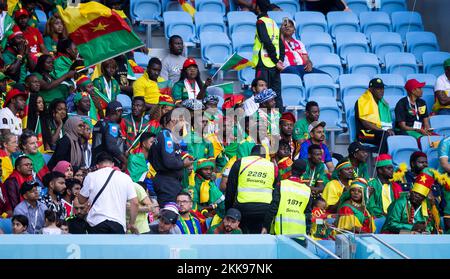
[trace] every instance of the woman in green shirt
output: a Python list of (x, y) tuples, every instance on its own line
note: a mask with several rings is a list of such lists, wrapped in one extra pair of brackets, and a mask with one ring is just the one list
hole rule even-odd
[(44, 43), (49, 52), (54, 54), (54, 56), (57, 52), (57, 44), (60, 39), (63, 39), (68, 37), (67, 32), (63, 24), (62, 20), (58, 17), (54, 15), (49, 18), (49, 19), (46, 24), (44, 32)]
[(206, 91), (207, 87), (211, 85), (212, 81), (212, 77), (208, 77), (204, 84), (202, 81), (196, 60), (192, 58), (188, 58), (184, 63), (181, 72), (179, 81), (175, 83), (172, 89), (172, 95), (176, 103), (178, 103), (187, 99), (195, 99), (202, 100), (206, 95)]

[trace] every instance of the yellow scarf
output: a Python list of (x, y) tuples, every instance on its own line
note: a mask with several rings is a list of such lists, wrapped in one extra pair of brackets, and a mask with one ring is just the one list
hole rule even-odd
[(200, 203), (206, 203), (208, 202), (210, 197), (209, 194), (210, 186), (209, 184), (210, 180), (204, 180), (201, 185), (200, 188)]
[(386, 215), (389, 205), (391, 204), (392, 200), (391, 196), (390, 185), (388, 184), (383, 184), (382, 187), (382, 197), (383, 211)]
[(383, 126), (388, 126), (393, 125), (390, 123), (391, 119), (390, 115), (389, 106), (382, 100), (377, 104), (372, 94), (369, 90), (366, 90), (364, 94), (358, 99), (358, 107), (359, 117), (364, 120), (370, 122), (374, 124), (380, 128)]

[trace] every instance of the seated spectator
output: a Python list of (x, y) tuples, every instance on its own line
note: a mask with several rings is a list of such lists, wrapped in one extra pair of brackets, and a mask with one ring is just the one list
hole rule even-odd
[[(0, 103), (0, 107), (3, 108), (4, 100), (8, 91), (9, 91), (8, 78), (3, 72), (0, 72), (0, 96), (1, 94)], [(0, 65), (2, 64), (0, 58)], [(4, 68), (2, 67), (0, 66), (0, 68)]]
[(308, 149), (310, 145), (315, 144), (319, 145), (322, 150), (322, 161), (327, 167), (330, 172), (334, 171), (334, 166), (332, 160), (331, 154), (328, 148), (324, 142), (325, 140), (325, 132), (324, 128), (326, 124), (325, 122), (314, 121), (308, 126), (308, 130), (310, 138), (303, 142), (300, 147), (300, 153), (299, 158), (304, 160), (308, 160)]
[(175, 107), (174, 101), (172, 97), (169, 95), (160, 95), (158, 104), (152, 107), (152, 108), (149, 113), (150, 119), (149, 124), (150, 126), (148, 130), (156, 135), (161, 131), (160, 118), (161, 120), (162, 115), (174, 109)]
[(59, 172), (53, 171), (45, 176), (43, 180), (44, 185), (46, 186), (48, 190), (47, 195), (41, 199), (48, 208), (56, 213), (56, 218), (62, 220), (69, 216), (68, 215), (65, 207), (62, 201), (62, 196), (66, 189), (65, 180), (65, 175)]
[[(73, 203), (73, 201), (77, 196), (81, 189), (81, 183), (79, 180), (71, 178), (66, 178), (65, 180), (66, 188), (61, 194), (61, 202), (64, 207), (65, 207), (66, 215), (68, 217), (72, 215)], [(57, 172), (56, 169), (55, 172)]]
[(158, 58), (154, 57), (149, 60), (147, 68), (145, 73), (133, 83), (134, 98), (139, 96), (144, 97), (146, 105), (146, 110), (151, 109), (152, 105), (158, 104), (160, 95), (161, 95), (158, 83), (165, 81), (160, 75), (162, 66), (161, 62)]
[[(62, 77), (74, 69), (72, 66), (77, 60), (79, 56), (78, 50), (75, 44), (71, 40), (67, 38), (68, 39), (62, 39), (58, 41), (57, 48), (57, 55), (54, 57), (57, 57), (54, 62), (54, 71), (52, 72), (52, 76), (54, 79), (58, 79)], [(73, 84), (70, 80), (68, 84)], [(68, 89), (67, 91), (66, 98), (68, 94)]]
[(36, 134), (30, 130), (26, 129), (22, 134), (19, 139), (19, 145), (24, 154), (32, 160), (33, 166), (34, 175), (41, 181), (46, 174), (49, 173), (49, 170), (42, 154), (38, 149), (38, 140)]
[(311, 188), (311, 197), (314, 199), (319, 198), (322, 192), (323, 192), (324, 186), (328, 183), (328, 179), (325, 168), (325, 165), (322, 160), (322, 154), (323, 152), (321, 146), (316, 144), (313, 144), (308, 147), (308, 158), (305, 172), (302, 176), (302, 181)]
[(49, 104), (48, 114), (43, 116), (45, 120), (44, 122), (43, 133), (44, 139), (48, 144), (51, 150), (55, 150), (56, 146), (56, 142), (63, 137), (64, 133), (63, 126), (67, 119), (67, 107), (65, 101), (60, 99), (58, 99)]
[(176, 224), (179, 217), (179, 212), (176, 204), (172, 203), (167, 203), (160, 211), (159, 220), (151, 224), (150, 225), (150, 234), (181, 234), (180, 230)]
[(4, 183), (4, 185), (7, 190), (7, 194), (12, 208), (14, 209), (23, 199), (20, 194), (20, 190), (22, 186), (25, 182), (33, 181), (32, 171), (33, 173), (33, 167), (31, 159), (26, 156), (22, 156), (17, 158), (15, 162), (15, 168), (13, 172)]
[(359, 142), (356, 141), (351, 143), (348, 147), (348, 156), (351, 163), (355, 171), (355, 178), (363, 178), (367, 180), (365, 181), (369, 181), (370, 176), (369, 175), (368, 169), (367, 162), (369, 155), (367, 147), (363, 145)]
[(296, 119), (293, 113), (289, 112), (285, 112), (281, 115), (279, 127), (280, 127), (280, 135), (282, 140), (284, 140), (289, 143), (290, 147), (291, 153), (289, 157), (291, 157), (291, 159), (295, 159), (298, 157), (300, 150), (300, 143), (293, 139), (293, 127), (295, 126), (296, 120)]
[(210, 227), (207, 233), (210, 234), (242, 234), (242, 230), (239, 227), (241, 218), (241, 214), (239, 210), (234, 208), (229, 208), (231, 209), (228, 209), (223, 220), (219, 223)]
[(312, 205), (311, 218), (311, 232), (310, 234), (313, 239), (318, 240), (324, 240), (331, 239), (331, 235), (333, 234), (333, 230), (330, 227), (330, 225), (327, 220), (328, 218), (326, 211), (326, 204), (325, 200), (321, 197), (316, 197), (318, 198), (313, 199)]
[(56, 165), (52, 170), (53, 171), (59, 172), (65, 175), (65, 179), (70, 179), (74, 178), (74, 172), (72, 166), (69, 162), (65, 161), (59, 161)]
[(75, 111), (68, 114), (69, 118), (70, 117), (76, 116), (81, 118), (84, 123), (88, 124), (91, 129), (93, 128), (98, 121), (99, 117), (96, 110), (94, 102), (88, 92), (81, 92), (77, 91), (73, 99), (75, 107)]
[(70, 217), (66, 218), (67, 223), (68, 225), (69, 233), (72, 234), (87, 234), (87, 231), (89, 226), (86, 220), (87, 215), (89, 206), (89, 203), (80, 204), (80, 203), (76, 197), (73, 201), (73, 213)]
[(56, 15), (52, 15), (48, 20), (45, 27), (44, 34), (44, 38), (43, 38), (45, 46), (49, 53), (55, 55), (57, 52), (57, 44), (60, 39), (66, 39), (68, 36), (67, 31), (64, 26), (62, 20)]
[(383, 98), (384, 94), (384, 84), (382, 80), (378, 78), (370, 80), (369, 89), (359, 98), (355, 104), (355, 116), (356, 128), (358, 135), (358, 139), (362, 142), (377, 145), (379, 148), (379, 153), (387, 153), (387, 137), (394, 135), (394, 131), (392, 129), (392, 120), (389, 106)]
[(193, 202), (192, 198), (190, 194), (185, 192), (182, 192), (177, 195), (176, 200), (177, 206), (179, 207), (180, 211), (179, 210), (180, 216), (176, 223), (177, 227), (180, 229), (182, 234), (203, 234), (202, 229), (200, 221), (195, 215), (190, 212), (193, 210)]
[(184, 63), (187, 58), (182, 55), (183, 53), (184, 45), (182, 37), (178, 35), (172, 35), (169, 39), (169, 54), (162, 60), (162, 64), (161, 77), (170, 81), (173, 85), (180, 80), (180, 74)]
[(28, 234), (27, 230), (29, 224), (27, 216), (23, 215), (14, 215), (11, 220), (12, 222), (13, 234)]
[(45, 226), (42, 231), (42, 234), (49, 235), (58, 235), (62, 234), (62, 231), (56, 224), (57, 217), (55, 212), (51, 210), (46, 210), (44, 214), (45, 214)]
[(407, 134), (419, 140), (421, 136), (427, 136), (432, 134), (429, 119), (426, 102), (421, 98), (423, 94), (422, 86), (423, 88), (426, 83), (420, 83), (415, 79), (411, 79), (406, 82), (405, 87), (408, 94), (407, 96), (400, 99), (397, 103), (395, 109), (396, 130), (400, 134)]
[(252, 96), (245, 100), (243, 104), (243, 108), (246, 116), (252, 116), (258, 109), (259, 108), (259, 104), (255, 102), (254, 97), (256, 95), (260, 93), (264, 90), (268, 88), (267, 83), (263, 78), (259, 77), (253, 80), (251, 86)]
[(36, 182), (31, 181), (22, 183), (20, 190), (20, 194), (23, 199), (14, 209), (14, 215), (22, 215), (26, 216), (29, 221), (29, 224), (26, 231), (30, 234), (40, 234), (45, 224), (45, 211), (49, 209), (47, 207), (43, 202), (39, 201), (39, 193), (37, 187), (39, 184)]
[(183, 64), (183, 68), (182, 68), (179, 81), (175, 83), (172, 89), (172, 96), (176, 103), (183, 101), (187, 99), (195, 99), (202, 100), (206, 95), (206, 89), (212, 84), (212, 80), (209, 76), (206, 80), (205, 83), (203, 83), (200, 76), (200, 72), (197, 64), (194, 58), (187, 58)]
[(309, 11), (317, 11), (322, 13), (326, 15), (331, 11), (351, 11), (351, 9), (349, 8), (344, 0), (305, 0), (306, 10)]
[(299, 75), (303, 79), (304, 74), (313, 73), (318, 73), (327, 74), (327, 73), (313, 67), (311, 60), (309, 58), (308, 54), (304, 45), (301, 41), (294, 38), (293, 36), (295, 33), (295, 23), (292, 19), (284, 18), (281, 29), (282, 40), (284, 45), (285, 50), (285, 54), (283, 64), (284, 68), (282, 73), (290, 73)]
[(348, 190), (350, 185), (351, 180), (354, 178), (353, 171), (353, 167), (349, 160), (345, 160), (338, 163), (332, 175), (332, 180), (327, 183), (323, 191), (322, 196), (325, 201), (327, 205), (326, 212), (332, 213), (336, 213), (338, 209), (339, 204), (339, 200), (344, 192)]
[(22, 119), (16, 116), (21, 114), (20, 113), (24, 111), (26, 105), (28, 94), (20, 89), (18, 88), (14, 88), (7, 93), (3, 108), (0, 111), (0, 117), (1, 121), (0, 128), (0, 133), (4, 134), (7, 133), (11, 133), (18, 136), (22, 135)]
[(291, 148), (289, 142), (286, 141), (282, 139), (279, 142), (278, 146), (278, 150), (275, 156), (272, 160), (274, 164), (278, 167), (278, 174), (281, 180), (287, 179), (292, 175), (291, 171), (292, 171), (293, 160), (291, 158)]
[(106, 109), (108, 103), (117, 99), (117, 95), (119, 95), (121, 91), (118, 81), (114, 78), (118, 69), (117, 63), (114, 59), (110, 59), (101, 63), (101, 71), (102, 75), (93, 80), (93, 86), (99, 90), (96, 92), (99, 96), (98, 101), (100, 102), (100, 106), (102, 110)]
[(435, 102), (433, 106), (433, 111), (440, 115), (450, 115), (450, 97), (448, 96), (450, 92), (450, 58), (445, 60), (443, 64), (444, 69), (444, 73), (437, 78), (434, 89), (435, 93)]
[(2, 135), (1, 134), (0, 141), (0, 152), (1, 166), (2, 172), (1, 181), (5, 182), (8, 177), (10, 176), (14, 169), (12, 162), (12, 154), (17, 152), (18, 150), (18, 140), (16, 135), (9, 133), (8, 134)]
[(40, 152), (43, 152), (50, 149), (47, 142), (44, 142), (44, 136), (47, 137), (49, 136), (43, 132), (43, 128), (45, 125), (45, 119), (44, 117), (47, 113), (44, 100), (39, 94), (40, 90), (40, 82), (38, 78), (35, 74), (32, 74), (28, 76), (27, 75), (25, 87), (27, 92), (29, 93), (28, 108), (27, 120), (25, 124), (27, 129), (29, 129), (35, 133), (37, 137), (38, 148)]
[(18, 83), (24, 83), (28, 71), (32, 72), (35, 68), (36, 63), (25, 38), (23, 32), (19, 31), (16, 31), (8, 36), (6, 49), (2, 54), (2, 59), (4, 63), (5, 67), (5, 74), (13, 80)]
[(279, 126), (279, 122), (281, 117), (280, 113), (276, 107), (276, 96), (277, 98), (276, 92), (269, 88), (262, 91), (255, 96), (255, 102), (259, 104), (259, 108), (255, 114), (257, 121), (264, 126), (267, 127), (267, 137), (270, 138), (273, 136), (280, 136)]
[(310, 137), (309, 134), (308, 127), (312, 122), (317, 121), (318, 121), (320, 114), (320, 109), (318, 103), (314, 101), (308, 101), (305, 107), (305, 117), (301, 119), (298, 120), (295, 124), (293, 130), (293, 136), (292, 134), (293, 139), (297, 141), (301, 144)]

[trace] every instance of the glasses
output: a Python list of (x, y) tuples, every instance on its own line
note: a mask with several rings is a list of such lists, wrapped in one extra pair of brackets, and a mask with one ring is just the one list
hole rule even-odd
[(192, 201), (177, 201), (177, 204), (187, 204), (191, 202)]

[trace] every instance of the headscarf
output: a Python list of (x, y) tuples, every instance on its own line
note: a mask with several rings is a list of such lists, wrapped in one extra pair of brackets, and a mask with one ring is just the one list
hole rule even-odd
[(79, 140), (80, 137), (77, 133), (77, 129), (79, 124), (83, 122), (81, 118), (79, 116), (69, 117), (68, 119), (64, 125), (65, 137), (66, 135), (69, 140), (71, 145), (70, 158), (70, 163), (74, 166), (81, 166), (82, 164), (83, 158), (83, 154)]
[(265, 89), (258, 94), (254, 97), (255, 102), (260, 104), (268, 101), (275, 98), (276, 96), (276, 92), (269, 88), (267, 89)]
[(188, 109), (189, 110), (195, 111), (197, 110), (201, 110), (205, 109), (205, 108), (201, 101), (196, 99), (187, 99), (182, 102), (182, 106)]
[(61, 173), (64, 174), (65, 174), (65, 173), (70, 166), (71, 168), (71, 164), (69, 162), (65, 161), (59, 161), (53, 169), (52, 171), (56, 171)]
[(337, 179), (339, 178), (339, 174), (342, 169), (352, 167), (351, 161), (347, 160), (346, 161), (340, 162), (336, 167), (332, 174), (332, 179)]
[(351, 199), (351, 197), (350, 190), (354, 188), (360, 188), (362, 191), (362, 205), (365, 206), (365, 199), (366, 193), (368, 190), (368, 182), (363, 178), (357, 178), (351, 182), (350, 186), (348, 190), (343, 192), (339, 201), (338, 211), (341, 208), (347, 200)]

